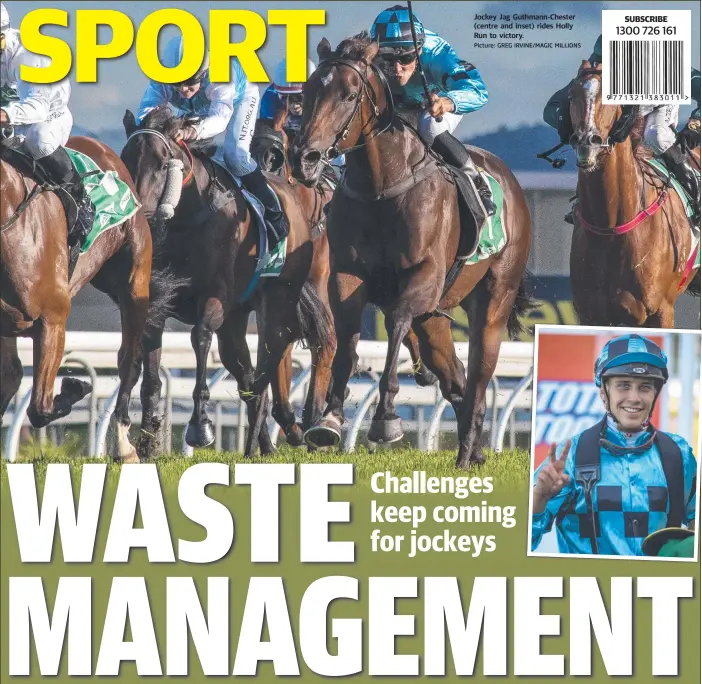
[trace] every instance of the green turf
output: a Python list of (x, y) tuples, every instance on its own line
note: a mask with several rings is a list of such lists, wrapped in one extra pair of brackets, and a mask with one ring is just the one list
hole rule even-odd
[[(192, 458), (177, 454), (157, 456), (154, 461), (158, 466), (162, 481), (176, 481), (188, 466), (203, 462), (225, 462), (233, 465), (240, 462), (267, 463), (352, 463), (356, 465), (356, 482), (368, 482), (372, 474), (379, 471), (391, 470), (395, 476), (409, 475), (414, 471), (426, 471), (428, 475), (441, 476), (464, 474), (474, 474), (483, 477), (492, 476), (504, 489), (522, 488), (529, 480), (529, 453), (523, 450), (507, 450), (497, 454), (486, 450), (487, 462), (481, 466), (472, 466), (466, 471), (460, 471), (455, 465), (456, 451), (426, 452), (411, 448), (397, 449), (378, 449), (372, 453), (364, 448), (359, 448), (350, 453), (331, 451), (312, 453), (282, 445), (273, 457), (246, 459), (239, 453), (198, 450)], [(76, 473), (84, 463), (105, 462), (100, 459), (93, 459), (72, 455), (70, 446), (57, 447), (50, 445), (43, 447), (33, 444), (23, 446), (18, 462), (34, 462), (39, 477), (43, 476), (47, 465), (51, 463), (68, 463), (75, 467)], [(118, 474), (120, 466), (110, 463), (108, 474)], [(5, 463), (3, 462), (0, 478), (5, 476)]]

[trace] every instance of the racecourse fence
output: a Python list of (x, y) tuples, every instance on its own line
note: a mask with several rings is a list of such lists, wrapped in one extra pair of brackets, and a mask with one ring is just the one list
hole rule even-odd
[[(66, 349), (55, 391), (59, 391), (62, 376), (69, 374), (93, 383), (93, 393), (75, 405), (70, 415), (39, 431), (40, 441), (49, 437), (56, 441), (76, 426), (87, 433), (87, 454), (99, 457), (107, 454), (109, 420), (117, 398), (117, 353), (121, 339), (120, 333), (69, 332), (66, 336)], [(500, 452), (507, 436), (510, 446), (527, 446), (531, 425), (530, 417), (533, 350), (529, 342), (503, 342), (494, 378), (488, 387), (485, 427), (491, 447)], [(183, 441), (184, 427), (190, 419), (194, 384), (195, 358), (188, 333), (164, 333), (161, 368), (163, 382), (161, 412), (164, 417), (162, 447), (167, 453), (177, 449), (188, 456), (193, 452)], [(409, 352), (403, 347), (400, 354), (401, 387), (396, 400), (406, 434), (417, 448), (433, 451), (458, 431), (453, 411), (441, 396), (437, 386), (421, 388), (414, 383)], [(385, 363), (387, 342), (362, 340), (358, 347), (358, 374), (349, 385), (350, 392), (345, 404), (347, 420), (342, 445), (345, 451), (353, 450), (368, 426), (378, 397), (378, 383)], [(211, 415), (216, 431), (215, 449), (243, 451), (248, 423), (240, 404), (236, 382), (222, 366), (215, 337), (208, 359)], [(4, 458), (14, 461), (17, 456), (23, 428), (29, 424), (26, 414), (31, 391), (32, 340), (20, 338), (18, 348), (26, 375), (1, 424), (5, 431), (3, 446)], [(291, 396), (297, 415), (301, 415), (311, 371), (311, 357), (308, 350), (295, 348), (293, 353), (294, 373)], [(133, 424), (140, 423), (140, 380), (133, 390), (130, 411)], [(248, 335), (247, 340), (254, 365), (256, 361), (257, 335)], [(269, 416), (268, 429), (275, 444), (281, 431)], [(457, 355), (466, 363), (468, 343), (456, 343)]]

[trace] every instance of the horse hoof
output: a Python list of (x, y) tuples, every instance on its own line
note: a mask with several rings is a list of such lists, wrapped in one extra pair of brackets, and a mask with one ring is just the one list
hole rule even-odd
[(122, 456), (117, 455), (113, 457), (113, 462), (117, 464), (138, 464), (142, 462), (138, 455), (136, 449), (132, 448), (126, 455)]
[(31, 426), (35, 428), (40, 428), (44, 427), (50, 423), (52, 418), (51, 414), (44, 414), (37, 411), (35, 407), (30, 406), (30, 407), (27, 411), (27, 415), (29, 419)]
[(286, 439), (289, 446), (295, 447), (299, 447), (303, 445), (304, 441), (304, 436), (301, 425), (298, 423), (291, 425), (286, 432)]
[(307, 446), (313, 450), (337, 447), (341, 439), (341, 426), (338, 420), (330, 417), (324, 419), (317, 425), (310, 428), (304, 435), (304, 441)]
[(415, 381), (418, 386), (423, 387), (428, 387), (433, 385), (438, 382), (437, 376), (423, 365), (419, 369), (415, 374)]
[(401, 420), (399, 417), (388, 420), (373, 420), (367, 436), (368, 442), (388, 444), (396, 442), (402, 439), (404, 435)]
[(214, 428), (213, 424), (208, 418), (201, 424), (188, 423), (185, 436), (186, 444), (191, 447), (207, 447), (214, 443), (215, 439)]
[(71, 405), (76, 403), (92, 392), (92, 386), (90, 383), (79, 380), (75, 378), (65, 377), (62, 380), (60, 395), (70, 400)]

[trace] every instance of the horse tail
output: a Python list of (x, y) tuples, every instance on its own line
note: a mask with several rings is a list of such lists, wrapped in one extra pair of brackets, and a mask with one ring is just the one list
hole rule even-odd
[(309, 282), (305, 282), (303, 286), (297, 303), (298, 339), (302, 341), (306, 347), (325, 347), (333, 343), (334, 335), (333, 323), (327, 309), (322, 302), (315, 289)]
[(175, 314), (177, 297), (180, 291), (189, 286), (189, 278), (179, 277), (168, 267), (160, 268), (154, 263), (151, 274), (149, 306), (147, 318), (147, 325), (151, 327), (162, 328), (166, 320)]
[(517, 340), (520, 336), (528, 331), (519, 318), (536, 308), (536, 302), (533, 296), (527, 290), (526, 283), (532, 276), (529, 271), (525, 271), (525, 274), (519, 286), (507, 324), (508, 335), (511, 340)]

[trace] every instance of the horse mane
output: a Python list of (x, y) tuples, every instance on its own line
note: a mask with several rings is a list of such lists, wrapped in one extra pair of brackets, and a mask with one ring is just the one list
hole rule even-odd
[(183, 127), (184, 122), (184, 118), (176, 116), (168, 105), (160, 105), (146, 114), (139, 126), (142, 130), (146, 128), (156, 130), (162, 133), (168, 137), (173, 137), (175, 133)]
[(334, 55), (339, 58), (345, 58), (354, 61), (364, 60), (366, 48), (373, 42), (369, 32), (365, 30), (353, 36), (345, 39), (338, 45)]

